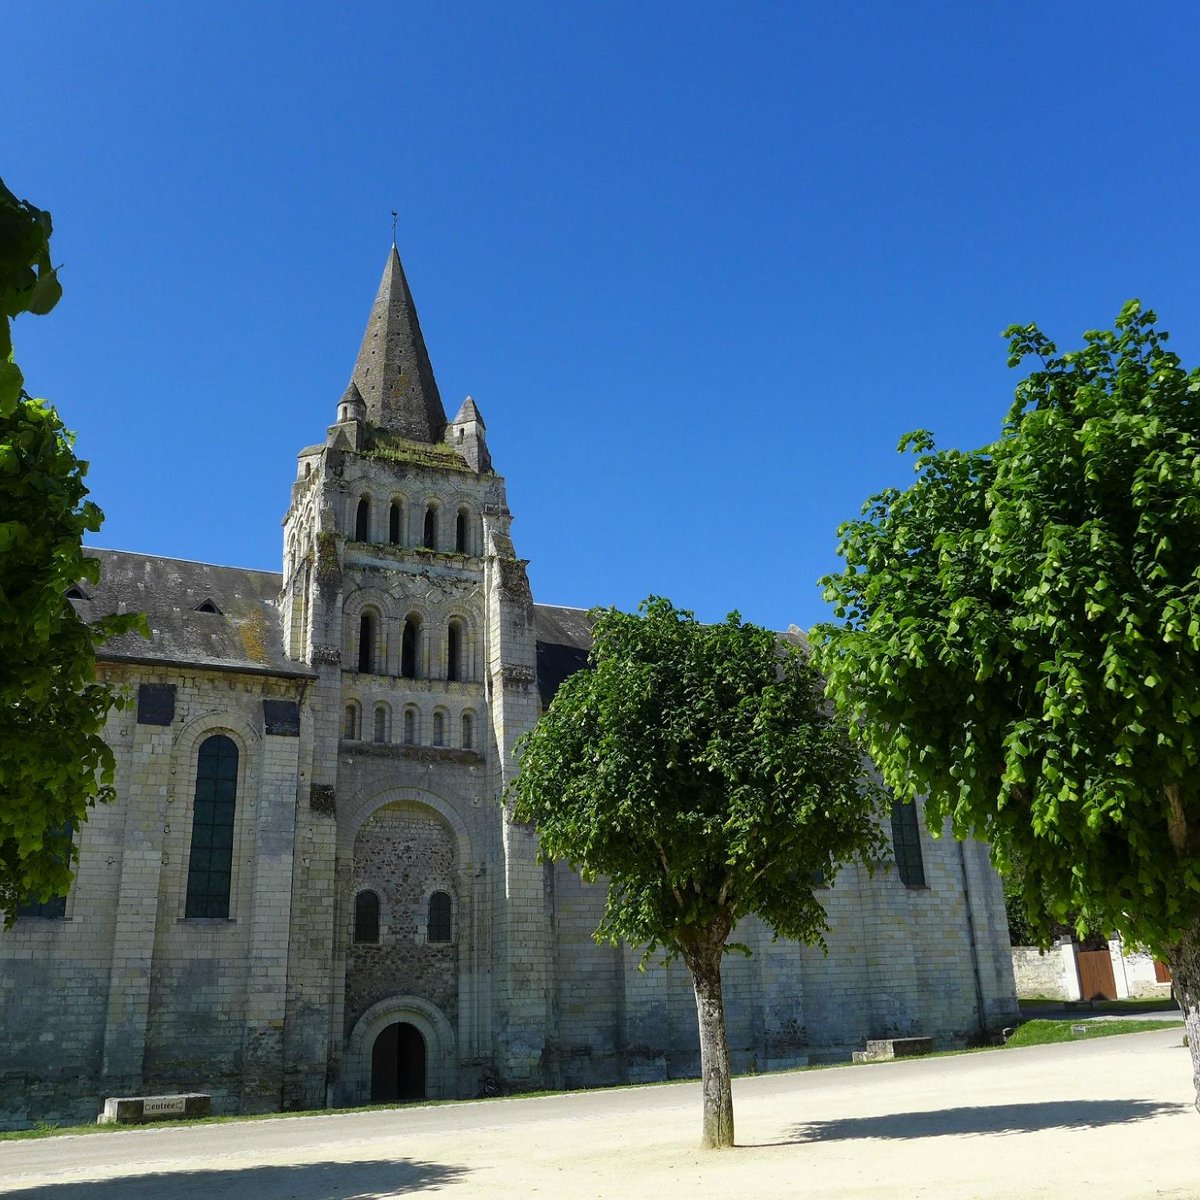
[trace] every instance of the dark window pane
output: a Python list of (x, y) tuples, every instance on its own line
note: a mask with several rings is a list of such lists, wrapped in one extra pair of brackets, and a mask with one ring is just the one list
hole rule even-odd
[(894, 853), (897, 869), (902, 882), (908, 886), (925, 886), (925, 878), (917, 812), (915, 804), (903, 802), (893, 798), (891, 816)]
[(430, 896), (428, 914), (428, 942), (449, 942), (451, 938), (451, 898), (446, 892), (435, 892)]
[(187, 917), (229, 917), (229, 907), (238, 761), (238, 752), (235, 742), (223, 735), (214, 735), (204, 740), (198, 752), (196, 792), (194, 801), (185, 913)]

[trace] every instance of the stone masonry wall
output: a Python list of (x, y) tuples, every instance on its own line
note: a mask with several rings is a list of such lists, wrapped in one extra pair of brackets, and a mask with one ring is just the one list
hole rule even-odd
[[(453, 919), (459, 906), (456, 895), (457, 862), (453, 833), (430, 811), (402, 805), (390, 805), (377, 811), (360, 831), (356, 843), (348, 909), (352, 919), (354, 894), (367, 889), (374, 891), (380, 900), (379, 942), (375, 944), (351, 943), (348, 958), (344, 1023), (346, 1036), (371, 1005), (398, 993), (419, 996), (436, 1006), (452, 1024), (458, 1019), (458, 949)], [(435, 890), (452, 895), (452, 937), (451, 943), (429, 943), (427, 921), (429, 897)]]

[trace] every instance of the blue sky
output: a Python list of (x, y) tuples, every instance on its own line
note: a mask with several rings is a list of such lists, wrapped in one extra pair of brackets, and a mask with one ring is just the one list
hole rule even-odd
[(943, 445), (975, 446), (995, 435), (1019, 376), (1005, 368), (1004, 326), (1035, 320), (1065, 348), (1137, 295), (1155, 308), (1187, 365), (1200, 363), (1200, 70), (1200, 8), (1178, 4), (585, 4), (39, 3), (5, 10), (6, 70), (0, 82), (0, 173), (15, 192), (52, 211), (66, 297), (51, 316), (16, 323), (16, 353), (32, 392), (52, 398), (73, 430), (107, 521), (95, 545), (276, 570), (295, 452), (321, 438), (347, 382), (399, 211), (398, 241), (447, 410), (472, 393), (481, 407), (539, 601), (631, 607), (652, 591), (714, 619), (731, 609), (776, 628), (823, 619), (817, 578), (835, 566), (836, 529), (874, 491), (910, 477), (894, 446), (903, 431), (927, 426)]

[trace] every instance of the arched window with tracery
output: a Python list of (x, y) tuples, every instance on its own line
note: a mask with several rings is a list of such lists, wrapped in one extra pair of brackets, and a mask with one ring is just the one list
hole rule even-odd
[(379, 942), (379, 897), (373, 890), (359, 891), (355, 898), (354, 923), (354, 943), (372, 944)]
[(370, 510), (370, 502), (368, 497), (364, 496), (358, 501), (355, 525), (355, 540), (359, 542), (367, 542), (369, 538)]
[(418, 650), (420, 626), (420, 619), (414, 614), (410, 614), (405, 621), (401, 644), (401, 675), (405, 678), (418, 678)]
[(237, 745), (227, 735), (217, 734), (204, 739), (199, 748), (193, 809), (185, 907), (185, 918), (229, 918), (234, 831), (239, 755)]
[(428, 907), (428, 923), (427, 940), (432, 943), (449, 943), (452, 938), (452, 906), (450, 894), (438, 890), (430, 896)]

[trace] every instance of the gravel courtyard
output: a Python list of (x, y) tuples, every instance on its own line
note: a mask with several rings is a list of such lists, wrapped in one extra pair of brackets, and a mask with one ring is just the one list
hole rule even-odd
[(1200, 1115), (1193, 1109), (1189, 1057), (1177, 1028), (1079, 1043), (741, 1079), (734, 1083), (738, 1146), (729, 1152), (699, 1152), (699, 1092), (695, 1083), (186, 1128), (161, 1128), (0, 1143), (0, 1193), (32, 1200), (370, 1200), (430, 1193), (492, 1200), (543, 1195), (559, 1200), (621, 1197), (684, 1198), (803, 1197), (810, 1200), (1109, 1196), (1124, 1200), (1200, 1197)]

